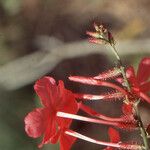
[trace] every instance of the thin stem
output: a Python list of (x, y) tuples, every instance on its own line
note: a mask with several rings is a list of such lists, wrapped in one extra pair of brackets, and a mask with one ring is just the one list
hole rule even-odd
[(126, 82), (127, 90), (130, 92), (131, 91), (129, 82), (128, 81), (126, 76), (125, 69), (123, 66), (123, 64), (120, 57), (114, 44), (112, 46), (110, 43), (111, 48), (117, 59), (119, 63), (119, 67), (121, 71), (125, 84)]
[(149, 150), (150, 148), (148, 143), (148, 139), (147, 134), (142, 121), (141, 118), (139, 110), (138, 111), (138, 106), (140, 101), (136, 102), (134, 105), (134, 109), (136, 113), (139, 127), (140, 128), (141, 136), (142, 136), (144, 145), (146, 150)]
[(90, 142), (96, 144), (105, 146), (112, 147), (120, 149), (124, 149), (128, 150), (126, 149), (130, 150), (128, 149), (137, 150), (141, 150), (142, 149), (140, 145), (136, 145), (124, 144), (120, 142), (117, 143), (105, 142), (97, 140), (94, 139), (81, 134), (71, 130), (66, 130), (65, 133), (66, 134), (77, 138), (80, 139)]
[(114, 44), (110, 44), (112, 51), (115, 55), (117, 59), (120, 64), (120, 66), (122, 66), (122, 62), (120, 57), (118, 53)]
[[(135, 117), (138, 122), (138, 126), (140, 130), (144, 145), (144, 148), (142, 149), (149, 150), (150, 148), (148, 142), (147, 134), (142, 121), (138, 108), (138, 105), (140, 101), (134, 104), (135, 116)], [(131, 90), (131, 88), (126, 76), (125, 70), (122, 64), (122, 62), (119, 55), (118, 54), (114, 44), (112, 45), (110, 44), (111, 47), (119, 63), (122, 75), (124, 79), (124, 81), (127, 87), (128, 92), (132, 91)], [(144, 96), (142, 92), (142, 96), (147, 98), (146, 99), (148, 102), (149, 100), (145, 95)], [(129, 100), (127, 96), (127, 100), (129, 103)]]

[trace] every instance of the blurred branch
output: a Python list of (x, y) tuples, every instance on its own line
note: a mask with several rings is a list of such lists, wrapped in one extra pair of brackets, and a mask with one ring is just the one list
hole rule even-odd
[[(66, 44), (63, 43), (57, 39), (53, 38), (46, 38), (38, 40), (37, 41), (37, 42), (41, 50), (25, 56), (7, 64), (2, 66), (0, 69), (0, 85), (7, 89), (8, 90), (12, 90), (17, 89), (26, 85), (30, 84), (39, 78), (52, 70), (58, 63), (64, 59), (65, 59), (87, 55), (95, 53), (100, 54), (108, 54), (109, 50), (108, 49), (107, 51), (105, 46), (91, 44), (86, 41), (83, 41)], [(137, 54), (150, 53), (150, 39), (147, 39), (143, 40), (135, 40), (118, 42), (119, 44), (117, 46), (120, 51), (119, 52), (120, 55), (130, 55), (134, 54), (135, 55)]]

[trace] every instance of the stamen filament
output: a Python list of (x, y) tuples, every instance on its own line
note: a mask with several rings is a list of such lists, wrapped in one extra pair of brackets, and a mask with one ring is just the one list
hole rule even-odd
[(127, 122), (119, 122), (109, 121), (103, 120), (92, 118), (82, 116), (78, 115), (71, 114), (69, 113), (61, 112), (57, 112), (56, 116), (59, 117), (71, 119), (73, 119), (81, 121), (94, 123), (99, 124), (110, 125), (115, 126), (119, 128), (125, 129), (129, 129), (131, 130), (136, 129), (137, 125), (136, 122), (129, 122), (131, 121)]
[(124, 144), (120, 142), (118, 143), (105, 142), (97, 140), (94, 139), (81, 134), (71, 130), (66, 130), (65, 133), (66, 134), (77, 138), (80, 139), (90, 142), (96, 144), (105, 146), (114, 147), (116, 148), (130, 150), (128, 149), (137, 150), (141, 150), (142, 149), (140, 145), (136, 145)]
[(88, 122), (100, 124), (111, 125), (115, 126), (119, 126), (118, 123), (119, 122), (114, 122), (108, 121), (97, 119), (86, 117), (78, 115), (71, 114), (69, 113), (61, 112), (57, 112), (57, 116), (60, 117), (65, 118), (78, 120)]

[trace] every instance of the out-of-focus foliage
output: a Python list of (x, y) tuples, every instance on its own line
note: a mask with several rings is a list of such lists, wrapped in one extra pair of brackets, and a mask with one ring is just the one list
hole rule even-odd
[(18, 13), (19, 13), (19, 12), (21, 8), (21, 2), (23, 1), (17, 0), (1, 0), (2, 5), (3, 5), (5, 10), (6, 10), (9, 15), (14, 15)]
[[(74, 85), (66, 80), (68, 75), (72, 74), (77, 75), (89, 75), (103, 71), (108, 65), (108, 61), (114, 61), (113, 56), (105, 48), (105, 53), (103, 54), (104, 47), (90, 45), (86, 42), (81, 40), (86, 39), (85, 30), (91, 30), (93, 21), (103, 23), (109, 27), (120, 42), (120, 48), (119, 52), (125, 61), (125, 63), (133, 62), (137, 64), (137, 58), (141, 57), (145, 55), (150, 55), (150, 47), (149, 43), (150, 32), (149, 28), (150, 24), (149, 12), (150, 6), (150, 0), (129, 0), (123, 1), (117, 0), (113, 1), (107, 0), (93, 0), (95, 1), (87, 0), (15, 0), (0, 0), (0, 149), (5, 150), (36, 150), (40, 139), (36, 140), (27, 136), (24, 131), (24, 118), (26, 114), (35, 108), (37, 96), (36, 98), (33, 88), (34, 81), (41, 76), (46, 74), (51, 75), (57, 79), (64, 79), (67, 87), (68, 88), (79, 90), (88, 90), (83, 87), (74, 88)], [(92, 135), (98, 134), (94, 127), (89, 125), (80, 125), (75, 125), (83, 132), (90, 135), (87, 129), (89, 126)], [(99, 110), (101, 110), (109, 114), (114, 107), (113, 105), (109, 111), (106, 104), (102, 102), (103, 106), (93, 105)], [(74, 149), (85, 149), (86, 143), (79, 141)], [(46, 149), (58, 149), (58, 145), (54, 146), (48, 145), (43, 148)], [(107, 137), (102, 134), (100, 129), (97, 137), (106, 139)], [(90, 145), (85, 150), (97, 149), (101, 148)], [(143, 105), (143, 110), (147, 109), (147, 106)], [(107, 52), (109, 57), (105, 58)], [(133, 55), (128, 56), (128, 52)], [(96, 53), (100, 55), (92, 55)], [(106, 59), (111, 57), (111, 60)], [(147, 120), (146, 116), (144, 119)]]

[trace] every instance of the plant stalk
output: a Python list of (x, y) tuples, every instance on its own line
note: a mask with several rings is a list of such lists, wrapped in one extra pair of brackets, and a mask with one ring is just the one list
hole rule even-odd
[[(135, 115), (135, 119), (136, 119), (138, 123), (138, 127), (141, 133), (141, 134), (143, 141), (144, 146), (143, 149), (146, 150), (150, 150), (150, 146), (149, 146), (147, 134), (142, 121), (141, 117), (139, 112), (138, 105), (140, 101), (138, 100), (134, 105)], [(121, 71), (124, 81), (127, 87), (128, 92), (131, 92), (131, 88), (126, 76), (125, 70), (123, 66), (122, 62), (118, 53), (114, 44), (110, 44), (111, 48), (117, 59), (119, 63), (119, 67)], [(127, 95), (127, 102), (129, 102), (129, 99)]]

